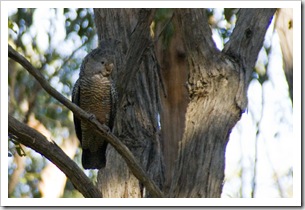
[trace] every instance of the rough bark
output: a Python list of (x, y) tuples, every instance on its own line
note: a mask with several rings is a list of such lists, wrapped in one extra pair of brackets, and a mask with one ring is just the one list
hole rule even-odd
[[(95, 9), (95, 19), (99, 40), (112, 38), (121, 42), (115, 51), (115, 67), (113, 78), (115, 82), (118, 93), (118, 107), (115, 125), (114, 126), (114, 133), (132, 152), (142, 167), (155, 182), (157, 186), (162, 187), (163, 180), (162, 163), (160, 152), (160, 143), (157, 116), (159, 112), (157, 68), (149, 29), (154, 13), (154, 9)], [(107, 150), (107, 160), (106, 167), (99, 171), (98, 180), (98, 185), (105, 197), (151, 197), (143, 187), (143, 183), (139, 182), (130, 171), (127, 166), (121, 159), (113, 148), (109, 147)]]
[(211, 32), (206, 20), (205, 13), (201, 10), (188, 10), (183, 9), (176, 12), (182, 35), (188, 64), (188, 90), (190, 101), (187, 108), (185, 119), (185, 127), (183, 137), (179, 144), (179, 148), (178, 159), (174, 173), (175, 175), (171, 186), (170, 197), (220, 197), (224, 178), (225, 156), (225, 151), (228, 138), (232, 128), (240, 118), (241, 114), (245, 109), (247, 104), (247, 100), (246, 93), (251, 74), (259, 51), (262, 46), (265, 33), (275, 10), (273, 9), (241, 9), (239, 15), (237, 23), (233, 33), (223, 52), (219, 52), (216, 48), (211, 36)]
[[(33, 75), (44, 89), (72, 111), (80, 118), (91, 123), (100, 134), (104, 136), (111, 145), (107, 150), (107, 167), (99, 171), (98, 186), (105, 197), (163, 197), (162, 193), (158, 188), (163, 189), (168, 197), (220, 197), (224, 178), (225, 149), (231, 129), (239, 119), (247, 104), (246, 93), (256, 59), (263, 42), (264, 35), (276, 9), (240, 9), (236, 26), (222, 53), (217, 49), (212, 39), (204, 9), (175, 9), (171, 20), (174, 27), (174, 33), (167, 50), (160, 49), (160, 43), (154, 45), (150, 33), (150, 27), (154, 17), (155, 9), (95, 9), (96, 21), (99, 39), (116, 39), (122, 43), (115, 49), (115, 67), (114, 79), (118, 91), (119, 103), (113, 135), (91, 115), (73, 104), (48, 84), (41, 73), (31, 65), (28, 61), (9, 46), (9, 57), (17, 61)], [(54, 142), (48, 142), (44, 136), (9, 116), (9, 132), (15, 135), (21, 143), (43, 154), (63, 170), (80, 191), (87, 197), (100, 197), (99, 192), (86, 178), (80, 170), (62, 151)], [(161, 125), (158, 125), (158, 114), (161, 114)], [(79, 186), (79, 180), (86, 182)], [(159, 97), (164, 94), (161, 104)], [(163, 157), (166, 170), (163, 170)]]
[(181, 42), (184, 43), (184, 49), (185, 59), (187, 63), (186, 70), (188, 74), (186, 85), (189, 101), (185, 115), (185, 126), (182, 138), (178, 142), (179, 148), (177, 162), (173, 173), (175, 175), (171, 184), (170, 193), (170, 197), (219, 197), (221, 191), (224, 173), (224, 160), (225, 148), (229, 132), (240, 117), (241, 110), (237, 107), (234, 99), (239, 86), (239, 76), (237, 66), (219, 52), (216, 48), (211, 36), (211, 33), (204, 10), (198, 9), (193, 10), (185, 9), (175, 11), (175, 23), (177, 32), (182, 34)]
[(178, 143), (181, 138), (182, 140), (185, 124), (185, 114), (187, 105), (189, 101), (186, 85), (188, 74), (187, 76), (186, 66), (187, 62), (185, 58), (185, 53), (181, 35), (180, 33), (174, 33), (169, 39), (168, 35), (174, 28), (178, 28), (177, 21), (174, 24), (172, 20), (175, 20), (173, 12), (167, 20), (157, 23), (156, 27), (155, 40), (157, 40), (155, 47), (158, 62), (160, 66), (161, 82), (160, 92), (161, 106), (160, 114), (161, 124), (162, 151), (164, 162), (165, 183), (163, 188), (164, 192), (168, 192), (172, 179), (174, 170), (173, 170), (177, 159), (178, 151)]
[[(156, 42), (155, 47), (151, 49), (148, 32), (140, 34), (141, 29), (149, 30), (151, 12), (147, 21), (139, 19), (145, 10), (133, 9), (99, 9), (95, 11), (99, 38), (114, 38), (122, 42), (116, 56), (117, 68), (116, 80), (120, 92), (120, 104), (117, 116), (116, 133), (130, 149), (155, 182), (161, 187), (168, 197), (220, 197), (224, 178), (225, 151), (230, 131), (239, 119), (247, 104), (246, 92), (258, 53), (262, 46), (265, 33), (276, 9), (241, 9), (239, 13), (236, 27), (229, 41), (222, 52), (217, 49), (212, 39), (208, 22), (203, 9), (175, 9), (169, 21), (174, 26), (174, 32), (167, 47), (158, 38), (164, 27), (157, 28), (155, 35)], [(107, 152), (109, 163), (105, 170), (101, 170), (99, 174), (99, 186), (107, 197), (145, 196), (139, 183), (130, 174), (113, 149), (109, 148)], [(159, 112), (161, 117), (161, 137), (159, 140), (156, 116)], [(160, 66), (161, 74), (156, 74), (156, 66)], [(163, 171), (161, 158), (165, 158)], [(161, 108), (159, 109), (159, 96), (161, 100)], [(123, 80), (126, 84), (121, 88)], [(157, 55), (155, 60), (154, 51)]]
[[(30, 62), (17, 52), (9, 45), (8, 48), (8, 53), (9, 57), (13, 59), (24, 67), (39, 83), (44, 90), (72, 111), (79, 118), (89, 123), (95, 127), (96, 131), (108, 141), (123, 158), (127, 164), (129, 168), (136, 177), (145, 186), (152, 196), (157, 197), (163, 197), (163, 194), (160, 190), (146, 173), (135, 158), (128, 148), (115, 136), (110, 132), (108, 127), (99, 123), (99, 121), (91, 114), (86, 112), (74, 104), (62, 95), (52, 87), (50, 86), (40, 71), (33, 67)], [(68, 176), (73, 168), (68, 167), (70, 160), (69, 158), (62, 159), (62, 150), (58, 147), (53, 148), (58, 152), (57, 156), (45, 150), (44, 144), (35, 144), (35, 141), (28, 141), (26, 146), (30, 147), (40, 153), (44, 152), (49, 154), (52, 158), (52, 163), (63, 163), (59, 166), (63, 166), (62, 171)], [(28, 137), (34, 139), (35, 139), (35, 135), (42, 135), (39, 133), (31, 132)], [(28, 130), (29, 132), (32, 130)]]

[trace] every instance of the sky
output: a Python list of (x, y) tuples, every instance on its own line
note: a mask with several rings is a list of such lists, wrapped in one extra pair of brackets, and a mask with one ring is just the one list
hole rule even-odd
[[(249, 105), (247, 110), (232, 131), (226, 153), (226, 179), (222, 196), (223, 198), (235, 196), (239, 193), (242, 197), (250, 198), (253, 187), (253, 177), (255, 177), (256, 185), (256, 197), (279, 197), (280, 195), (278, 187), (280, 186), (284, 192), (284, 197), (293, 195), (293, 189), (291, 189), (293, 182), (292, 178), (280, 179), (278, 178), (289, 174), (295, 159), (294, 152), (295, 148), (293, 142), (300, 140), (294, 138), (293, 127), (294, 120), (293, 115), (293, 110), (288, 93), (288, 88), (282, 68), (281, 51), (277, 34), (273, 31), (273, 22), (268, 29), (265, 45), (272, 44), (271, 54), (269, 56), (269, 63), (267, 71), (271, 80), (261, 85), (255, 80), (251, 82), (248, 93)], [(42, 50), (47, 48), (41, 43), (45, 43), (45, 38), (44, 34), (48, 27), (48, 19), (46, 13), (50, 17), (58, 19), (58, 32), (56, 33), (58, 38), (58, 43), (52, 43), (56, 46), (64, 37), (63, 28), (61, 23), (62, 19), (54, 14), (48, 14), (46, 9), (41, 9), (36, 13), (35, 22), (41, 44)], [(215, 32), (213, 38), (220, 49), (222, 45), (219, 38)], [(260, 59), (264, 62), (267, 60), (265, 52), (260, 52)], [(69, 49), (77, 48), (78, 41), (75, 45), (71, 47), (72, 43), (67, 43)], [(257, 135), (257, 125), (260, 129)], [(254, 162), (256, 162), (256, 170), (254, 167)], [(72, 51), (66, 51), (67, 55)], [(243, 189), (239, 192), (235, 189)], [(255, 169), (257, 174), (254, 176)]]
[[(226, 157), (225, 182), (223, 190), (222, 197), (251, 197), (254, 188), (254, 197), (291, 197), (293, 194), (292, 190), (293, 182), (292, 175), (289, 174), (293, 166), (293, 133), (293, 114), (292, 105), (289, 97), (287, 84), (283, 69), (282, 56), (278, 35), (274, 28), (274, 18), (266, 34), (264, 44), (265, 47), (272, 47), (269, 56), (264, 49), (261, 50), (258, 57), (257, 66), (268, 74), (269, 80), (262, 85), (256, 80), (252, 80), (249, 86), (248, 93), (248, 107), (241, 119), (232, 130), (226, 152)], [(225, 28), (227, 23), (223, 18), (223, 9), (219, 8), (214, 10), (214, 14), (215, 22), (219, 22), (218, 26)], [(215, 28), (213, 31), (213, 38), (217, 47), (222, 51), (224, 42)], [(263, 66), (269, 62), (267, 69)], [(237, 17), (233, 17), (235, 21)]]

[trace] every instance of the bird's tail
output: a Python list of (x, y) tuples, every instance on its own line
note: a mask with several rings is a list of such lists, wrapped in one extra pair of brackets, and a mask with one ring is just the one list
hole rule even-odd
[(88, 149), (83, 149), (82, 158), (82, 164), (85, 170), (86, 169), (100, 169), (105, 167), (106, 163), (106, 146), (108, 145), (103, 145), (103, 146), (99, 148), (96, 152), (92, 152)]

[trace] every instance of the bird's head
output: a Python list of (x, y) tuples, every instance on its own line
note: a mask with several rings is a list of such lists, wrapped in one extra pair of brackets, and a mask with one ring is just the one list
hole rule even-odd
[(106, 56), (106, 53), (97, 49), (96, 49), (89, 53), (84, 60), (82, 65), (80, 74), (84, 76), (93, 76), (97, 74), (101, 74), (105, 77), (107, 77), (111, 75), (112, 71), (114, 68), (114, 63), (110, 56)]

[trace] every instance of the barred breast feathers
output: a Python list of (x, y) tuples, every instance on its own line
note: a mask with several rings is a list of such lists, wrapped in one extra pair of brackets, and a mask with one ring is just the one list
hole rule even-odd
[[(81, 79), (82, 87), (80, 95), (81, 95), (80, 100), (80, 107), (95, 115), (100, 122), (109, 126), (109, 121), (111, 116), (109, 116), (112, 108), (111, 89), (111, 82), (108, 78), (102, 77), (98, 78), (98, 77), (93, 78), (95, 79), (89, 78), (83, 78)], [(97, 105), (99, 104), (100, 106)]]

